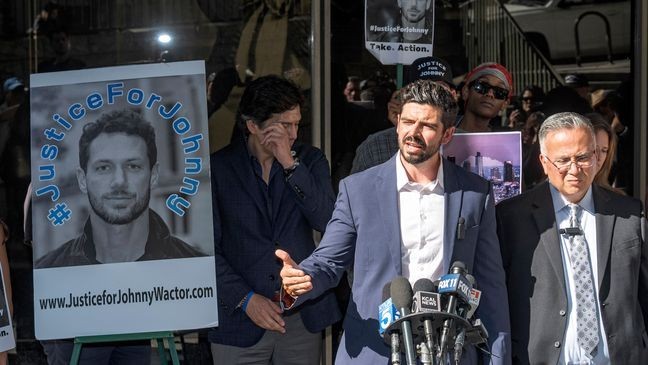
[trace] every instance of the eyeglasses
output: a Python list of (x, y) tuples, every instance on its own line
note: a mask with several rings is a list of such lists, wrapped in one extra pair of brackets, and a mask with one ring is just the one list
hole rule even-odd
[(495, 99), (504, 100), (509, 96), (509, 90), (491, 85), (487, 83), (480, 81), (474, 81), (470, 86), (473, 90), (480, 94), (484, 95), (488, 94), (489, 90), (493, 90), (493, 94)]
[(521, 100), (525, 102), (530, 102), (534, 101), (534, 97), (522, 97)]
[(542, 155), (562, 174), (568, 172), (574, 163), (578, 168), (583, 169), (591, 167), (596, 163), (592, 160), (595, 154), (594, 150), (574, 157), (570, 159), (560, 159), (553, 161), (545, 155)]

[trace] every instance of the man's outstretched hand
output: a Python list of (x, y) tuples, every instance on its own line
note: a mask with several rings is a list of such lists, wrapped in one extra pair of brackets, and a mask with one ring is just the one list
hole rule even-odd
[(279, 249), (275, 251), (275, 255), (283, 261), (283, 266), (280, 272), (283, 288), (286, 293), (294, 297), (304, 294), (312, 290), (312, 278), (304, 273), (290, 256), (287, 252)]

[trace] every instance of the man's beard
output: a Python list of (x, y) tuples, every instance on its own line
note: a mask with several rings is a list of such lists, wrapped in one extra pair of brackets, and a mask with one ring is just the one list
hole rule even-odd
[(425, 18), (425, 11), (419, 12), (418, 14), (414, 15), (410, 15), (409, 11), (407, 10), (405, 11), (401, 10), (402, 15), (405, 20), (411, 23), (417, 23), (423, 19)]
[(147, 209), (148, 209), (150, 197), (150, 190), (146, 190), (145, 195), (135, 201), (135, 205), (125, 211), (119, 212), (114, 212), (106, 208), (102, 201), (103, 196), (118, 195), (131, 195), (133, 194), (123, 191), (117, 191), (105, 194), (101, 197), (98, 197), (88, 191), (89, 201), (92, 209), (101, 219), (110, 224), (121, 225), (131, 223), (143, 213)]
[[(433, 148), (430, 150), (428, 150), (428, 146), (424, 140), (418, 136), (408, 136), (403, 138), (401, 142), (400, 151), (401, 155), (405, 160), (407, 162), (414, 165), (422, 163), (429, 159), (435, 154), (438, 149)], [(413, 142), (419, 145), (422, 149), (422, 153), (418, 155), (408, 155), (405, 151), (407, 142)]]

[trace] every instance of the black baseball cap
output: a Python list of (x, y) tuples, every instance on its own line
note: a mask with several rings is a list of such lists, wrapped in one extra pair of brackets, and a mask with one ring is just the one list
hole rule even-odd
[(410, 70), (410, 82), (417, 80), (423, 80), (442, 81), (454, 88), (455, 86), (453, 81), (453, 77), (450, 65), (444, 60), (437, 57), (430, 56), (416, 59), (412, 64)]
[(581, 74), (570, 74), (566, 76), (565, 77), (565, 85), (573, 87), (582, 87), (589, 86), (589, 82), (586, 76)]

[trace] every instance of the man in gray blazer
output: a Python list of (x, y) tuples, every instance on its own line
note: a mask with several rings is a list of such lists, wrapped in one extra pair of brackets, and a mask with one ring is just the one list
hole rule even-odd
[[(494, 357), (485, 360), (497, 364), (510, 364), (508, 310), (501, 256), (496, 235), (493, 200), (490, 183), (476, 175), (468, 172), (442, 158), (438, 149), (452, 138), (457, 107), (451, 93), (442, 86), (427, 80), (419, 80), (405, 87), (401, 95), (403, 103), (397, 126), (399, 150), (389, 161), (342, 180), (336, 206), (321, 243), (312, 255), (297, 265), (285, 251), (278, 250), (277, 255), (285, 262), (281, 273), (284, 289), (297, 297), (296, 305), (314, 299), (338, 283), (345, 269), (353, 265), (354, 275), (351, 297), (344, 322), (344, 334), (337, 352), (336, 364), (388, 364), (390, 349), (379, 334), (378, 308), (382, 300), (382, 287), (400, 274), (413, 282), (420, 278), (436, 279), (447, 272), (452, 262), (458, 260), (465, 263), (469, 272), (473, 274), (482, 292), (482, 300), (477, 314), (483, 321), (490, 335), (489, 341)], [(477, 353), (470, 347), (465, 363), (476, 363)]]
[(501, 202), (497, 207), (497, 223), (508, 287), (511, 324), (513, 364), (648, 364), (646, 325), (648, 306), (648, 249), (644, 240), (644, 221), (641, 201), (612, 192), (592, 184), (596, 171), (595, 137), (591, 124), (585, 117), (575, 113), (560, 113), (547, 118), (540, 130), (541, 162), (549, 181), (517, 197)]

